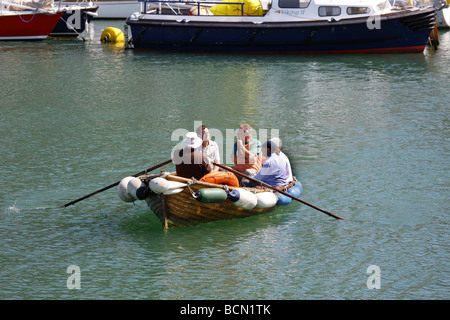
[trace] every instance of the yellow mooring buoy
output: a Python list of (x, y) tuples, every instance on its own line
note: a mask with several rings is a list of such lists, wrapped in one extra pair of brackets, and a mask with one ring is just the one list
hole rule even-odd
[(101, 35), (101, 41), (110, 42), (124, 42), (124, 36), (123, 32), (119, 29), (114, 27), (109, 27), (105, 29), (104, 29)]

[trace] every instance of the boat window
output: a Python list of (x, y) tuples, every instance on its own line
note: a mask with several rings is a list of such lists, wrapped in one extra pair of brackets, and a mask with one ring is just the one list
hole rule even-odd
[(321, 16), (339, 16), (341, 13), (341, 8), (337, 6), (320, 6), (318, 12), (320, 17)]
[(309, 6), (311, 0), (279, 0), (279, 7), (282, 8), (305, 8)]
[(347, 10), (347, 14), (352, 15), (356, 14), (360, 14), (369, 13), (370, 11), (371, 10), (367, 7), (348, 7)]

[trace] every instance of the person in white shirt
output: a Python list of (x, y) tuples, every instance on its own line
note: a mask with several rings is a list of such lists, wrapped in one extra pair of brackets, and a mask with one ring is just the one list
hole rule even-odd
[[(280, 187), (284, 186), (288, 184), (287, 178), (288, 174), (286, 171), (286, 162), (276, 153), (279, 149), (278, 144), (270, 140), (263, 144), (262, 149), (263, 153), (266, 158), (263, 165), (261, 169), (253, 178), (274, 187)], [(241, 186), (248, 187), (254, 187), (258, 186), (258, 182), (244, 178), (241, 181)]]
[(287, 175), (288, 175), (286, 179), (288, 183), (293, 181), (293, 176), (290, 162), (287, 156), (281, 150), (282, 142), (280, 138), (275, 137), (270, 139), (272, 141), (278, 146), (278, 149), (276, 153), (278, 154), (282, 161), (284, 161), (286, 167), (286, 171)]
[(221, 160), (220, 155), (219, 148), (216, 142), (211, 140), (209, 129), (207, 126), (203, 125), (198, 127), (196, 131), (197, 135), (203, 140), (202, 145), (197, 148), (197, 150), (205, 154), (209, 163), (213, 169), (212, 171), (219, 171), (220, 168), (218, 166), (214, 166), (213, 163), (217, 163), (221, 164)]

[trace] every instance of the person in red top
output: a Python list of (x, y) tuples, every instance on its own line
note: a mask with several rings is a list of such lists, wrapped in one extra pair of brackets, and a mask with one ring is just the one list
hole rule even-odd
[(195, 132), (188, 132), (185, 139), (182, 144), (183, 148), (178, 150), (175, 150), (173, 155), (172, 160), (175, 165), (177, 175), (183, 177), (191, 179), (192, 177), (198, 180), (213, 170), (206, 157), (202, 152), (196, 149), (202, 144), (202, 139), (199, 138)]

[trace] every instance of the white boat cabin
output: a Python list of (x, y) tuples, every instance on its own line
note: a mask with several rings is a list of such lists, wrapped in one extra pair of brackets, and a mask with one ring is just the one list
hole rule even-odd
[(160, 0), (140, 0), (140, 13), (134, 13), (130, 18), (135, 19), (143, 18), (144, 14), (146, 19), (156, 19), (156, 17), (151, 18), (152, 15), (159, 15), (157, 19), (168, 19), (173, 20), (175, 15), (189, 15), (188, 21), (247, 21), (251, 20), (255, 23), (273, 21), (325, 20), (332, 21), (338, 21), (342, 19), (346, 19), (362, 17), (367, 17), (385, 14), (398, 9), (395, 5), (391, 5), (389, 1), (385, 0), (227, 0), (219, 1), (201, 0), (188, 2), (184, 1), (170, 0), (166, 1)]

